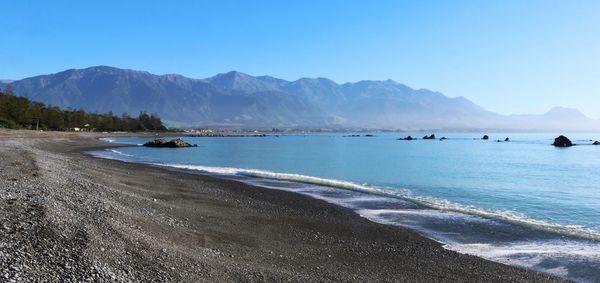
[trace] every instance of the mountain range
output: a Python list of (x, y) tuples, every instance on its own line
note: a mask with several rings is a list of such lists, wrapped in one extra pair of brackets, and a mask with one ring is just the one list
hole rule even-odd
[(503, 115), (488, 111), (463, 97), (452, 98), (426, 89), (414, 89), (392, 80), (380, 81), (364, 81), (340, 84), (326, 78), (303, 78), (293, 81), (289, 81), (268, 76), (254, 76), (234, 71), (203, 79), (194, 79), (175, 74), (157, 75), (148, 72), (115, 68), (106, 66), (96, 66), (83, 69), (72, 69), (53, 74), (37, 76), (14, 81), (0, 80), (0, 88), (5, 89), (9, 84), (15, 94), (55, 106), (103, 113), (111, 111), (116, 114), (128, 113), (135, 116), (141, 111), (158, 113), (168, 125), (181, 127), (292, 128), (350, 129), (355, 128), (400, 130), (443, 129), (465, 130), (482, 129), (569, 131), (583, 131), (600, 129), (600, 121), (588, 118), (575, 109), (557, 107), (542, 115)]

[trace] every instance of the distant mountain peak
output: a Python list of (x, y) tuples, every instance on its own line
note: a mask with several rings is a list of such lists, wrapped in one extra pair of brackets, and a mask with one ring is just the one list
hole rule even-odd
[(583, 115), (578, 109), (572, 108), (567, 107), (555, 106), (545, 113), (546, 114), (562, 114), (566, 113), (573, 114), (581, 114)]
[(285, 81), (266, 76), (255, 77), (238, 71), (232, 71), (225, 73), (221, 73), (206, 79), (206, 81), (224, 88), (232, 90), (238, 90), (248, 92), (257, 92), (277, 90), (280, 84), (281, 84)]
[(578, 118), (582, 117), (589, 118), (582, 113), (582, 112), (575, 108), (571, 108), (565, 107), (555, 106), (557, 107), (554, 107), (544, 114), (544, 115), (549, 116), (557, 116), (574, 117), (578, 117)]
[(291, 83), (298, 84), (321, 84), (334, 85), (338, 85), (337, 83), (332, 80), (327, 78), (319, 77), (313, 78), (303, 77)]
[(137, 72), (142, 73), (146, 73), (148, 72), (127, 69), (123, 69), (105, 65), (100, 65), (96, 66), (92, 66), (87, 68), (81, 69), (72, 69), (68, 71), (87, 72), (95, 72), (114, 73)]
[(118, 68), (106, 65), (95, 65), (97, 66), (92, 66), (82, 69), (83, 70), (90, 70), (103, 71), (107, 70), (116, 71), (125, 71), (129, 69)]
[(214, 78), (218, 78), (237, 79), (246, 79), (251, 78), (251, 76), (245, 73), (233, 70), (225, 73), (220, 73), (214, 76)]

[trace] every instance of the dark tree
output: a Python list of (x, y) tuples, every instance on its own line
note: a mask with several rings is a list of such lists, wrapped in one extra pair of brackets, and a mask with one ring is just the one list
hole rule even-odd
[(71, 109), (63, 110), (57, 107), (50, 107), (38, 102), (33, 102), (26, 98), (15, 96), (12, 92), (12, 88), (8, 85), (5, 92), (0, 92), (0, 127), (11, 128), (37, 129), (54, 130), (72, 130), (76, 128), (89, 130), (110, 131), (166, 131), (165, 127), (157, 114), (153, 114), (149, 115), (145, 112), (140, 113), (137, 119), (124, 114), (120, 117), (115, 116), (112, 112), (104, 114), (88, 113), (82, 110), (75, 110)]

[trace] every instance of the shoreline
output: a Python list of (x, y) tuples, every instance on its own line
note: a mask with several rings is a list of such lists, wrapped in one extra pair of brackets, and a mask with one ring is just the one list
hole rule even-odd
[[(16, 202), (27, 201), (26, 195), (21, 196), (17, 191), (38, 191), (39, 199), (33, 201), (42, 205), (38, 226), (57, 234), (56, 243), (75, 238), (82, 246), (68, 249), (70, 254), (76, 249), (77, 260), (70, 269), (64, 266), (49, 270), (41, 259), (29, 264), (30, 269), (18, 267), (24, 277), (50, 273), (48, 278), (107, 279), (114, 275), (115, 281), (209, 281), (217, 279), (227, 281), (284, 281), (397, 281), (489, 281), (493, 282), (512, 281), (560, 282), (560, 278), (498, 263), (444, 249), (441, 244), (406, 228), (374, 223), (349, 209), (295, 193), (252, 186), (240, 182), (196, 174), (185, 173), (132, 163), (97, 158), (87, 155), (87, 151), (122, 146), (98, 140), (99, 134), (44, 133), (0, 130), (1, 155), (8, 160), (17, 159), (22, 152), (37, 169), (21, 168), (14, 173), (3, 167), (4, 172), (15, 176), (1, 182), (11, 190), (9, 199), (18, 199), (12, 204), (2, 203), (8, 213), (3, 218), (15, 217), (10, 208)], [(89, 274), (77, 268), (90, 265), (96, 273)], [(35, 246), (27, 253), (38, 259), (37, 250)], [(33, 232), (34, 239), (40, 234), (34, 228), (21, 233)], [(8, 265), (9, 278), (15, 274)], [(9, 259), (0, 262), (4, 268)]]
[[(359, 184), (337, 179), (326, 179), (311, 176), (256, 169), (197, 165), (181, 164), (174, 161), (165, 163), (135, 158), (136, 154), (125, 150), (109, 150), (91, 153), (96, 157), (145, 165), (171, 171), (202, 175), (221, 179), (238, 181), (253, 186), (275, 190), (290, 192), (348, 209), (359, 216), (375, 223), (412, 230), (452, 251), (473, 255), (490, 261), (583, 282), (593, 282), (600, 276), (597, 258), (592, 254), (581, 253), (585, 250), (593, 251), (600, 247), (594, 235), (580, 235), (580, 231), (562, 230), (567, 228), (556, 224), (540, 222), (530, 218), (510, 218), (512, 215), (496, 214), (485, 210), (473, 212), (471, 207), (467, 210), (449, 206), (439, 207), (439, 203), (433, 203), (410, 196), (406, 197), (363, 184)], [(136, 145), (129, 143), (124, 145), (130, 147)]]

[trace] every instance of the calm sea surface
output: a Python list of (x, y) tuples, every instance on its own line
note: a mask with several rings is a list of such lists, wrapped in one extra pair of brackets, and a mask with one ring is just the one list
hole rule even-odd
[[(580, 145), (569, 148), (556, 148), (550, 145), (557, 134), (488, 134), (491, 140), (482, 140), (479, 133), (436, 134), (438, 138), (445, 136), (447, 140), (396, 140), (409, 134), (385, 133), (370, 137), (348, 137), (342, 134), (286, 135), (259, 137), (184, 138), (200, 147), (181, 149), (158, 149), (138, 146), (151, 138), (110, 138), (115, 142), (132, 144), (128, 147), (94, 152), (96, 156), (209, 174), (271, 188), (293, 191), (351, 208), (373, 221), (412, 228), (445, 244), (447, 248), (480, 256), (501, 262), (530, 268), (585, 282), (600, 282), (600, 146), (592, 146), (590, 139), (600, 139), (600, 134), (570, 134), (571, 141)], [(422, 137), (426, 133), (410, 133), (414, 137)], [(495, 142), (508, 136), (511, 142)]]

